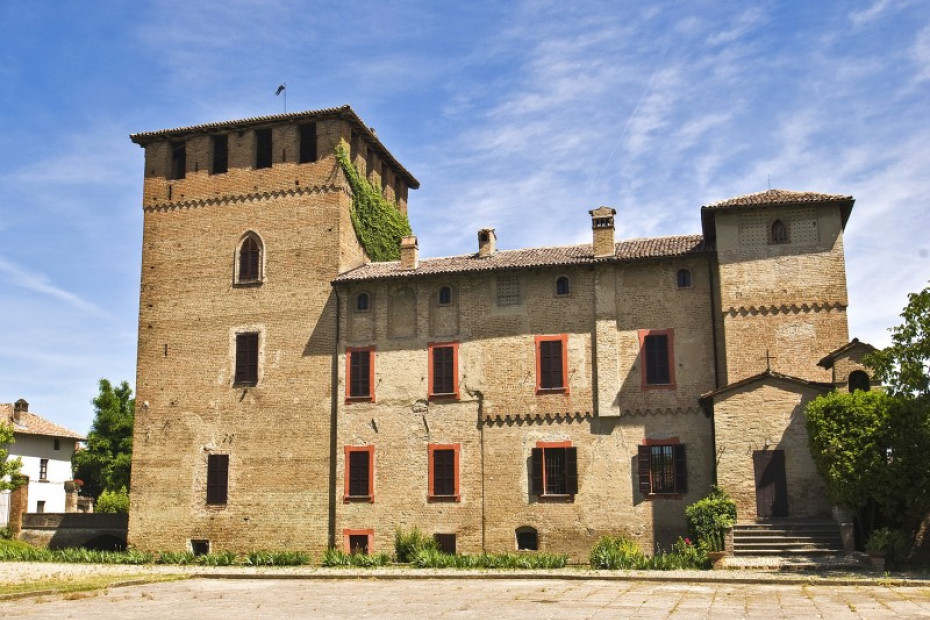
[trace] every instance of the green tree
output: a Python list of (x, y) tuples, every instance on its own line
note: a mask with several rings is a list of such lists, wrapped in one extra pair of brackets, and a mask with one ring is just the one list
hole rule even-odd
[(876, 378), (882, 381), (892, 395), (930, 398), (930, 286), (919, 292), (909, 294), (908, 303), (901, 315), (905, 322), (891, 329), (892, 335), (892, 344), (884, 349), (873, 353), (866, 358), (866, 363), (874, 369)]
[(132, 395), (132, 390), (125, 380), (115, 389), (107, 379), (99, 379), (99, 394), (92, 400), (96, 414), (86, 442), (86, 448), (75, 453), (73, 460), (75, 476), (85, 482), (81, 492), (96, 498), (105, 490), (116, 492), (123, 488), (128, 488), (130, 483), (133, 426), (135, 401)]
[(21, 459), (17, 457), (10, 460), (8, 446), (14, 442), (14, 430), (11, 424), (4, 422), (0, 422), (0, 491), (7, 490), (11, 490), (19, 486), (16, 481), (16, 476), (19, 472), (21, 467)]
[(808, 405), (806, 413), (810, 446), (813, 458), (826, 483), (830, 498), (834, 503), (857, 511), (859, 525), (867, 532), (881, 523), (913, 533), (930, 508), (930, 426), (920, 402), (912, 398), (893, 397), (881, 391), (858, 391), (853, 393), (834, 392), (817, 398)]

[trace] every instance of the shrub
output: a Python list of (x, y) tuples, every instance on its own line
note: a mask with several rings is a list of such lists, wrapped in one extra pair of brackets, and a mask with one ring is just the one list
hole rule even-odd
[(907, 537), (902, 531), (889, 528), (880, 528), (873, 531), (866, 542), (866, 551), (871, 554), (879, 555), (885, 558), (886, 565), (890, 568), (898, 568), (907, 561), (910, 550)]
[(644, 562), (645, 558), (643, 552), (637, 544), (623, 536), (612, 537), (606, 536), (601, 538), (590, 553), (589, 560), (592, 568), (601, 569), (626, 569), (639, 568)]
[(254, 551), (247, 554), (244, 563), (250, 566), (295, 566), (309, 564), (311, 560), (310, 556), (305, 553), (297, 551), (280, 551), (276, 552), (260, 551)]
[(434, 548), (420, 549), (411, 560), (413, 566), (419, 568), (453, 568), (476, 569), (542, 569), (563, 568), (567, 563), (568, 559), (567, 555), (544, 553), (508, 553), (469, 555), (449, 554), (443, 553)]
[(423, 534), (417, 527), (413, 527), (408, 533), (398, 528), (395, 533), (395, 557), (397, 562), (403, 563), (407, 563), (411, 562), (416, 554), (422, 550), (429, 550), (438, 551), (438, 545), (434, 538)]
[(725, 530), (733, 527), (737, 518), (736, 504), (725, 491), (715, 486), (707, 497), (698, 501), (687, 507), (685, 511), (690, 537), (708, 551), (722, 551), (724, 547), (724, 540)]
[(128, 493), (124, 486), (118, 491), (103, 491), (96, 502), (95, 511), (99, 513), (129, 513), (130, 501)]
[(224, 551), (216, 553), (210, 553), (198, 556), (196, 556), (196, 563), (200, 565), (209, 566), (231, 566), (235, 564), (237, 557), (235, 553), (230, 551)]
[(0, 530), (0, 540), (12, 540), (12, 532), (9, 527), (2, 527)]
[(168, 551), (166, 552), (159, 552), (155, 561), (159, 564), (184, 565), (187, 565), (195, 563), (196, 557), (191, 551), (182, 551), (176, 552)]
[(371, 555), (360, 553), (348, 553), (335, 549), (328, 549), (324, 554), (321, 563), (325, 567), (340, 567), (344, 566), (363, 567), (371, 567), (384, 566), (390, 563), (391, 557), (384, 553)]

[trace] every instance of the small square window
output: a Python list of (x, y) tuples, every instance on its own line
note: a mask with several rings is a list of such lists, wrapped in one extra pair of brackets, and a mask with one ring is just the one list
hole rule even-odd
[(556, 296), (568, 296), (571, 292), (570, 281), (567, 276), (559, 276), (556, 281)]
[(644, 496), (653, 495), (676, 495), (687, 492), (687, 474), (685, 445), (678, 443), (676, 439), (659, 442), (648, 441), (646, 445), (639, 446), (638, 451), (639, 485), (640, 491)]
[(677, 284), (678, 288), (690, 288), (692, 285), (692, 274), (690, 270), (686, 269), (680, 269), (677, 273)]
[(456, 534), (453, 533), (449, 534), (442, 534), (438, 533), (434, 535), (434, 540), (436, 541), (439, 551), (451, 555), (456, 555)]
[(452, 305), (453, 301), (453, 294), (451, 286), (444, 286), (439, 289), (437, 299), (437, 304), (440, 306), (448, 306)]
[(517, 549), (519, 550), (538, 551), (538, 534), (536, 529), (531, 527), (522, 527), (515, 530)]
[(36, 512), (39, 513), (44, 513), (45, 511), (46, 501), (42, 500), (38, 500), (40, 501), (37, 501)]
[(191, 540), (190, 542), (191, 550), (194, 556), (199, 556), (208, 555), (210, 551), (210, 544), (209, 540)]
[(355, 303), (354, 307), (356, 312), (368, 312), (370, 309), (370, 295), (366, 292), (362, 292), (355, 296)]
[(370, 555), (374, 552), (373, 543), (373, 529), (345, 529), (343, 532), (343, 541), (345, 553)]
[(53, 449), (57, 451), (60, 450), (60, 439), (56, 438), (53, 441)]

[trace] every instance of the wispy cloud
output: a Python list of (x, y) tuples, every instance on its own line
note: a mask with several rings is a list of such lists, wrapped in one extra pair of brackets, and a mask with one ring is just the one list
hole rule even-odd
[(0, 274), (4, 275), (9, 282), (22, 288), (57, 300), (72, 308), (91, 315), (105, 318), (111, 316), (107, 312), (77, 295), (57, 286), (44, 274), (24, 268), (0, 256)]

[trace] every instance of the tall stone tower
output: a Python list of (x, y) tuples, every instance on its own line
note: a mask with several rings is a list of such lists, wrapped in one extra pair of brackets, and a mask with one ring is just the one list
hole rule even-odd
[(337, 330), (337, 305), (330, 282), (338, 274), (367, 261), (350, 219), (351, 191), (334, 152), (343, 140), (359, 170), (405, 213), (407, 192), (419, 185), (348, 106), (340, 108), (288, 114), (136, 134), (130, 138), (145, 149), (144, 220), (131, 513), (128, 543), (143, 550), (296, 549), (319, 553), (333, 536), (334, 475), (331, 466), (335, 396), (332, 391)]
[(853, 197), (781, 190), (770, 190), (726, 200), (701, 209), (705, 241), (716, 246), (718, 265), (719, 307), (722, 318), (725, 369), (722, 384), (733, 383), (768, 369), (812, 381), (830, 381), (829, 373), (817, 365), (821, 357), (849, 342), (846, 309), (848, 304), (843, 244), (843, 232), (854, 202)]

